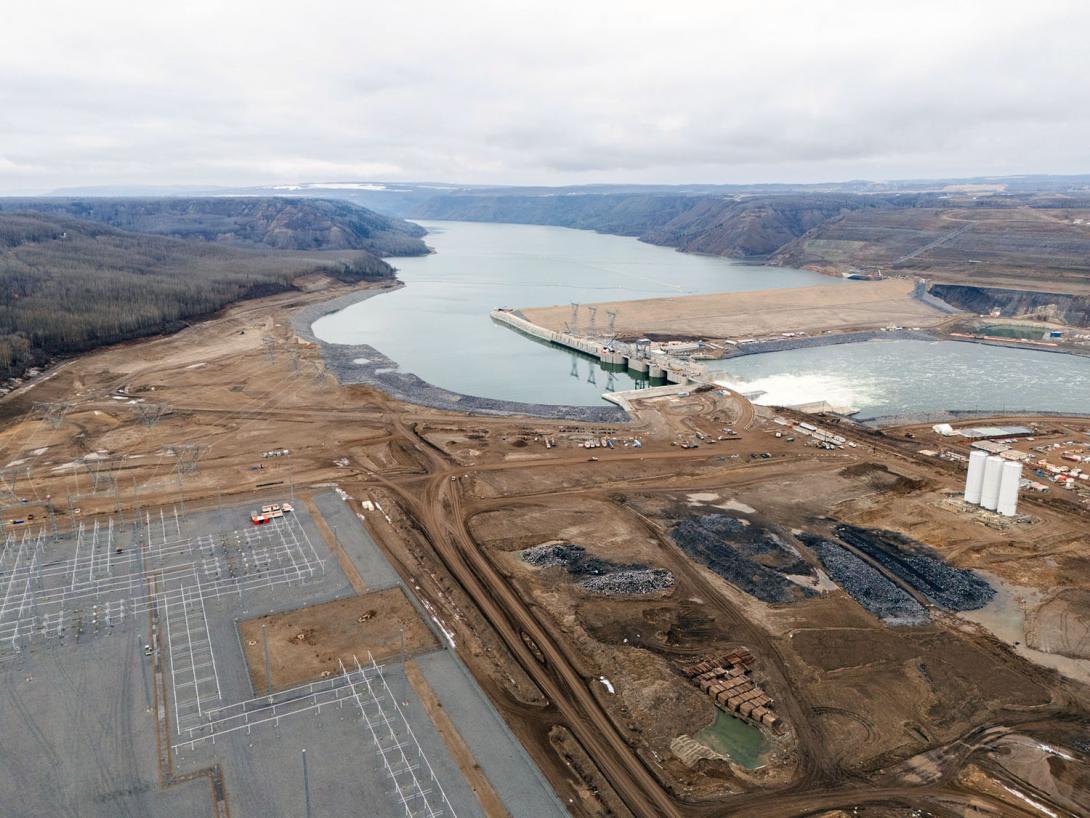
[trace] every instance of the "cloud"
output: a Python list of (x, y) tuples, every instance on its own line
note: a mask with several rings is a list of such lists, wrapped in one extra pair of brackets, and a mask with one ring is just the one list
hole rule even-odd
[(1088, 6), (1066, 2), (862, 3), (763, 2), (693, 3), (672, 7), (646, 2), (456, 4), (411, 0), (393, 5), (318, 1), (294, 5), (247, 2), (137, 5), (106, 2), (9, 4), (0, 20), (0, 188), (94, 184), (243, 184), (321, 179), (422, 179), (493, 183), (800, 181), (998, 173), (1090, 171), (1090, 54), (1081, 39), (1090, 26)]

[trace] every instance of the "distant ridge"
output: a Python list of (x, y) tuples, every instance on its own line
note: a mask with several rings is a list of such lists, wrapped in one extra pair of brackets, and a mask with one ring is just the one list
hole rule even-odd
[(427, 254), (428, 250), (421, 237), (426, 232), (418, 226), (347, 202), (323, 199), (271, 196), (225, 196), (195, 197), (152, 198), (92, 197), (68, 198), (0, 198), (0, 212), (30, 211), (104, 223), (123, 230), (189, 239), (253, 246), (263, 246), (281, 250), (362, 250), (377, 256), (406, 256)]

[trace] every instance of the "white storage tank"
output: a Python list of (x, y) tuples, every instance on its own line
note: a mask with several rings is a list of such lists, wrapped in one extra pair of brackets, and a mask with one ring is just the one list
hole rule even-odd
[(964, 494), (965, 503), (980, 504), (984, 478), (985, 464), (988, 456), (983, 450), (973, 450), (970, 454)]
[(1002, 467), (1005, 461), (1001, 458), (993, 455), (986, 458), (984, 470), (980, 506), (993, 511), (997, 509), (1001, 478)]
[(997, 511), (1001, 514), (1007, 516), (1016, 516), (1018, 494), (1021, 480), (1022, 464), (1012, 461), (1007, 461), (1003, 464), (997, 506)]

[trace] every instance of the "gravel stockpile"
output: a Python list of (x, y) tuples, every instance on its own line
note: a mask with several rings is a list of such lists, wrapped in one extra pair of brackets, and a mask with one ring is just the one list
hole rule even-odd
[(608, 595), (642, 595), (668, 590), (673, 587), (675, 579), (672, 573), (664, 569), (654, 569), (640, 564), (620, 564), (587, 555), (585, 547), (570, 543), (547, 543), (521, 551), (520, 555), (524, 562), (539, 568), (562, 567), (572, 576), (584, 578), (579, 582), (580, 587), (592, 593)]
[(813, 575), (811, 567), (774, 532), (725, 514), (705, 514), (680, 521), (671, 530), (671, 536), (685, 553), (706, 565), (730, 583), (760, 600), (769, 603), (788, 603), (812, 596), (814, 592), (787, 579), (784, 575)]
[(804, 535), (805, 541), (816, 553), (829, 576), (867, 610), (887, 624), (902, 626), (926, 625), (931, 620), (928, 611), (908, 593), (886, 578), (876, 569), (838, 544), (816, 537)]
[(546, 543), (523, 550), (520, 555), (523, 561), (536, 567), (569, 566), (586, 559), (585, 550), (582, 546), (569, 543)]
[(669, 590), (674, 586), (675, 579), (670, 571), (663, 569), (628, 569), (586, 579), (579, 583), (581, 587), (589, 592), (610, 595), (644, 595)]
[(840, 525), (836, 530), (837, 536), (875, 561), (926, 596), (937, 605), (951, 611), (976, 610), (985, 606), (995, 595), (995, 590), (982, 578), (970, 570), (953, 568), (928, 547), (895, 532)]

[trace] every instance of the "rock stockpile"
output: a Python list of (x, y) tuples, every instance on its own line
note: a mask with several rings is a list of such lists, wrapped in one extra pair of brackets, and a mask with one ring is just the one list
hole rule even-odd
[(815, 552), (829, 576), (868, 611), (889, 625), (916, 626), (927, 624), (930, 620), (929, 612), (906, 591), (889, 580), (878, 570), (839, 544), (816, 536), (803, 534), (803, 541)]
[(787, 603), (813, 596), (813, 592), (788, 579), (787, 575), (813, 576), (813, 570), (779, 534), (762, 526), (724, 514), (700, 514), (683, 520), (672, 527), (670, 535), (682, 550), (740, 589), (766, 603)]
[(651, 594), (669, 590), (674, 586), (675, 579), (670, 571), (663, 569), (638, 568), (622, 570), (586, 579), (579, 583), (582, 588), (593, 593), (612, 595), (640, 595)]
[(520, 554), (523, 561), (538, 568), (563, 567), (571, 576), (582, 578), (578, 584), (583, 589), (591, 593), (617, 596), (653, 594), (671, 590), (676, 580), (670, 571), (637, 564), (621, 564), (588, 555), (584, 547), (573, 543), (551, 542), (525, 549)]
[(995, 590), (981, 577), (970, 570), (954, 568), (928, 547), (896, 532), (863, 528), (841, 524), (835, 531), (839, 539), (858, 550), (924, 595), (934, 604), (951, 611), (976, 610), (985, 606), (995, 595)]

